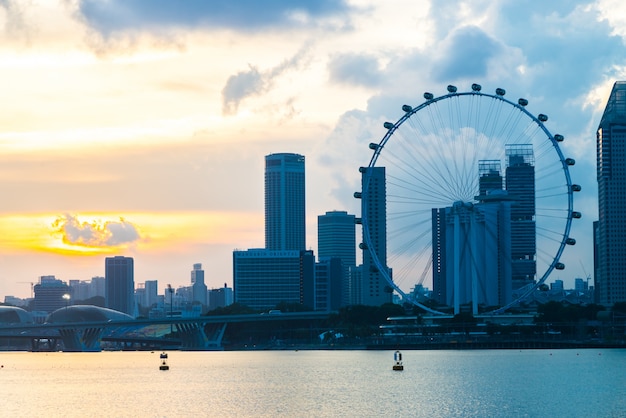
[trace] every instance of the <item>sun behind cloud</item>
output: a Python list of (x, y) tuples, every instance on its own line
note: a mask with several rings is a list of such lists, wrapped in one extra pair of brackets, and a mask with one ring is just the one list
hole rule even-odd
[(66, 256), (83, 256), (120, 253), (128, 250), (150, 253), (161, 253), (184, 252), (191, 246), (197, 245), (226, 244), (232, 248), (253, 244), (262, 228), (262, 215), (253, 213), (221, 212), (162, 212), (154, 213), (133, 212), (124, 214), (115, 213), (43, 214), (0, 215), (0, 251), (6, 254), (36, 252), (53, 253)]

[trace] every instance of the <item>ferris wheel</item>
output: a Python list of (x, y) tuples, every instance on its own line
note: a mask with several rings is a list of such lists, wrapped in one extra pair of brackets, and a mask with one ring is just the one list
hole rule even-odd
[[(497, 88), (494, 94), (483, 92), (481, 85), (473, 84), (470, 91), (461, 92), (453, 85), (447, 86), (447, 93), (437, 97), (431, 93), (424, 93), (425, 101), (417, 106), (402, 105), (403, 115), (395, 122), (384, 122), (386, 132), (380, 141), (368, 144), (373, 153), (368, 166), (359, 168), (362, 174), (362, 190), (354, 195), (362, 200), (363, 250), (368, 252), (373, 267), (402, 298), (434, 314), (443, 313), (439, 307), (453, 307), (456, 314), (463, 304), (470, 304), (474, 312), (500, 313), (519, 303), (545, 282), (550, 274), (565, 267), (560, 260), (565, 247), (577, 243), (570, 235), (572, 220), (582, 215), (573, 209), (573, 194), (582, 188), (571, 181), (570, 168), (576, 161), (564, 156), (559, 145), (565, 139), (559, 134), (553, 134), (545, 127), (549, 117), (543, 114), (533, 115), (527, 110), (528, 100), (521, 98), (514, 102), (505, 98), (505, 89)], [(429, 300), (420, 292), (425, 287), (433, 290)], [(385, 188), (379, 188), (381, 177)], [(381, 245), (380, 234), (386, 235)]]

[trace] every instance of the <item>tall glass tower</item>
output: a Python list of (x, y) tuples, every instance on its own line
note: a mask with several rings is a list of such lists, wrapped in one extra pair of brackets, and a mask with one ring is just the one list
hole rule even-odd
[(536, 274), (536, 245), (535, 178), (534, 155), (532, 145), (526, 144), (507, 145), (505, 149), (507, 161), (506, 176), (506, 190), (515, 203), (511, 207), (511, 246), (512, 268), (512, 290), (518, 289), (534, 282)]
[(626, 195), (624, 191), (626, 187), (626, 167), (624, 163), (626, 159), (626, 81), (621, 81), (614, 84), (600, 123), (597, 132), (597, 170), (599, 213), (599, 218), (597, 226), (597, 244), (596, 275), (594, 283), (599, 303), (607, 305), (626, 301)]
[[(368, 170), (372, 170), (368, 187), (366, 191), (368, 197), (361, 200), (361, 214), (366, 214), (372, 248), (383, 266), (387, 266), (387, 234), (386, 221), (387, 217), (386, 206), (386, 186), (385, 167), (370, 167), (362, 170), (362, 183), (363, 183)], [(392, 302), (392, 291), (383, 275), (376, 266), (369, 248), (364, 248), (361, 281), (360, 298), (357, 302), (364, 305), (377, 306)]]
[(134, 314), (134, 260), (130, 257), (117, 256), (105, 258), (105, 307), (132, 315)]
[(289, 250), (305, 250), (305, 165), (304, 155), (290, 153), (269, 154), (265, 158), (265, 248), (272, 251)]
[(355, 215), (348, 214), (346, 211), (330, 211), (318, 216), (318, 256), (320, 260), (326, 259), (337, 258), (341, 259), (343, 273), (341, 291), (341, 304), (345, 306), (350, 303), (349, 275), (350, 269), (354, 269), (356, 265), (356, 252)]

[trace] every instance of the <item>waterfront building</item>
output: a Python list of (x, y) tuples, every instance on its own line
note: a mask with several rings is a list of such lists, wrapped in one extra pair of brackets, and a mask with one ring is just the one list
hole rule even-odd
[(113, 257), (107, 257), (105, 260), (105, 307), (131, 315), (135, 314), (134, 297), (134, 261), (132, 257), (117, 256)]
[(34, 285), (33, 289), (34, 293), (34, 311), (50, 313), (58, 309), (68, 306), (71, 302), (71, 290), (67, 283), (55, 278), (52, 274), (48, 276), (41, 276), (39, 283)]
[(337, 258), (341, 260), (342, 266), (342, 276), (340, 280), (339, 295), (333, 295), (333, 300), (338, 296), (341, 306), (350, 305), (349, 292), (349, 275), (350, 269), (356, 267), (356, 249), (355, 216), (347, 213), (346, 211), (330, 211), (318, 216), (318, 257), (320, 260), (324, 259)]
[(272, 251), (296, 251), (305, 250), (306, 221), (305, 216), (305, 159), (302, 155), (290, 153), (269, 154), (265, 158), (265, 248)]
[(261, 310), (274, 308), (278, 303), (299, 304), (312, 309), (315, 303), (314, 297), (315, 275), (314, 269), (315, 259), (312, 251), (273, 251), (265, 249), (249, 249), (245, 251), (233, 251), (233, 281), (234, 301), (252, 308)]
[[(360, 293), (357, 299), (358, 304), (377, 306), (392, 302), (392, 292), (387, 281), (374, 262), (371, 251), (375, 253), (381, 265), (387, 268), (387, 239), (386, 216), (386, 190), (385, 167), (361, 168), (363, 193), (361, 201), (361, 209), (362, 217), (366, 218), (369, 231), (370, 244), (372, 248), (363, 247), (362, 251), (363, 261), (363, 266), (360, 277), (362, 282), (360, 286)], [(368, 171), (372, 171), (367, 189), (363, 188), (364, 183)], [(367, 242), (364, 237), (363, 242)]]
[(597, 227), (597, 250), (595, 286), (599, 303), (606, 305), (612, 305), (617, 302), (626, 302), (626, 192), (626, 167), (624, 163), (626, 159), (626, 81), (619, 81), (614, 84), (597, 130), (597, 161), (598, 207), (599, 217)]

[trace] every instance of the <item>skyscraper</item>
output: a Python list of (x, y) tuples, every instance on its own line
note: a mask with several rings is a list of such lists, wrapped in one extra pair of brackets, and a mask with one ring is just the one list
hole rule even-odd
[(303, 155), (288, 153), (269, 154), (265, 158), (265, 248), (272, 251), (288, 250), (300, 251), (305, 249), (305, 160)]
[(202, 270), (202, 263), (193, 264), (193, 269), (191, 272), (192, 296), (192, 302), (197, 302), (204, 306), (207, 306), (207, 287), (205, 283), (204, 276), (204, 270)]
[(107, 308), (113, 309), (131, 315), (134, 313), (134, 261), (131, 257), (116, 256), (105, 258), (105, 303)]
[(514, 145), (506, 145), (505, 151), (507, 160), (506, 177), (506, 191), (514, 203), (511, 207), (511, 246), (512, 268), (512, 290), (518, 289), (534, 282), (536, 274), (536, 237), (535, 204), (535, 173), (533, 148), (531, 144), (516, 144)]
[(318, 216), (318, 257), (320, 261), (335, 258), (340, 259), (342, 264), (341, 295), (340, 294), (341, 305), (345, 306), (349, 304), (349, 271), (356, 266), (356, 246), (355, 223), (355, 216), (349, 214), (345, 211), (330, 211)]
[(626, 301), (626, 195), (623, 191), (626, 187), (626, 169), (624, 165), (626, 158), (626, 81), (621, 81), (614, 84), (597, 131), (597, 178), (598, 184), (599, 218), (597, 226), (597, 258), (595, 284), (595, 290), (598, 294), (599, 303), (607, 305)]
[(374, 263), (371, 251), (375, 253), (379, 261), (383, 266), (387, 266), (387, 243), (386, 214), (386, 190), (385, 167), (362, 168), (362, 182), (364, 182), (368, 170), (372, 170), (367, 190), (363, 190), (361, 213), (363, 218), (367, 217), (366, 221), (368, 226), (371, 248), (363, 248), (363, 268), (362, 266), (360, 297), (357, 303), (366, 305), (379, 306), (383, 304), (392, 302), (392, 292), (385, 278)]

